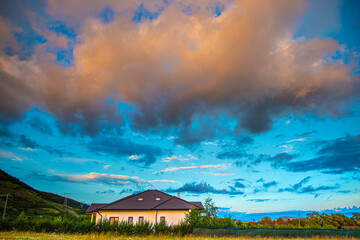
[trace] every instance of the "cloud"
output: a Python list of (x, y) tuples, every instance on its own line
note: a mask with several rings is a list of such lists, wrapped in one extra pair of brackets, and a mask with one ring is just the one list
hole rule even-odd
[(324, 173), (333, 174), (340, 174), (346, 172), (355, 172), (360, 170), (360, 136), (354, 136), (348, 135), (348, 136), (327, 141), (323, 141), (311, 144), (319, 147), (317, 154), (318, 156), (314, 158), (308, 160), (302, 161), (294, 161), (286, 163), (284, 166), (286, 170), (293, 172), (320, 171)]
[(267, 202), (271, 200), (272, 199), (249, 199), (245, 201), (252, 202)]
[(204, 169), (213, 168), (219, 170), (224, 170), (228, 168), (229, 164), (221, 164), (217, 165), (207, 165), (195, 166), (191, 166), (173, 167), (169, 167), (164, 169), (158, 172), (160, 173), (167, 172), (171, 172), (184, 170), (195, 169)]
[(189, 154), (185, 156), (176, 156), (174, 155), (163, 158), (162, 157), (162, 162), (167, 162), (178, 161), (185, 162), (191, 160), (198, 160), (198, 158), (194, 156), (193, 156), (190, 154)]
[(254, 160), (250, 162), (250, 165), (257, 165), (263, 162), (269, 162), (273, 168), (277, 168), (281, 167), (286, 164), (290, 161), (294, 159), (298, 155), (293, 155), (286, 152), (284, 153), (280, 153), (273, 156), (270, 156), (265, 154), (261, 154)]
[(304, 184), (308, 183), (311, 178), (310, 176), (303, 178), (299, 183), (294, 184), (294, 185), (287, 188), (281, 188), (277, 191), (282, 192), (291, 192), (300, 194), (307, 193), (317, 193), (320, 191), (334, 190), (339, 188), (339, 186), (338, 185), (332, 186), (328, 186), (322, 185), (324, 186), (313, 187), (312, 185), (304, 186)]
[[(31, 106), (38, 106), (57, 118), (60, 130), (66, 133), (94, 135), (111, 126), (120, 128), (124, 124), (124, 114), (134, 129), (142, 131), (160, 131), (174, 127), (180, 131), (176, 143), (187, 145), (200, 142), (204, 139), (219, 136), (228, 136), (244, 129), (252, 133), (260, 133), (270, 130), (277, 117), (287, 112), (341, 115), (340, 106), (359, 93), (358, 81), (350, 75), (352, 67), (331, 58), (339, 48), (338, 43), (332, 38), (293, 39), (297, 16), (305, 9), (306, 1), (259, 2), (258, 1), (233, 1), (225, 6), (219, 17), (207, 9), (214, 9), (214, 3), (193, 3), (190, 13), (184, 10), (187, 5), (176, 1), (167, 4), (158, 0), (155, 4), (145, 2), (143, 6), (151, 12), (157, 12), (160, 16), (136, 24), (132, 19), (141, 1), (112, 1), (108, 4), (112, 10), (123, 14), (115, 14), (111, 23), (92, 18), (107, 4), (100, 2), (50, 1), (46, 9), (48, 15), (64, 20), (74, 28), (81, 42), (73, 45), (73, 65), (65, 67), (55, 63), (56, 55), (46, 52), (48, 47), (61, 45), (62, 40), (52, 34), (52, 29), (44, 29), (43, 16), (30, 15), (29, 19), (34, 30), (44, 35), (46, 39), (28, 60), (22, 61), (1, 51), (0, 60), (0, 118), (4, 121), (19, 120)], [(6, 20), (0, 18), (1, 39), (0, 48), (5, 49), (14, 40), (12, 28)], [(228, 126), (218, 115), (226, 116), (236, 122), (236, 126)], [(119, 110), (119, 102), (132, 107), (131, 111)], [(154, 158), (148, 155), (142, 161), (146, 164), (154, 163)], [(227, 59), (226, 63), (219, 63), (219, 59)]]
[(110, 189), (109, 190), (101, 191), (96, 191), (97, 194), (115, 194), (115, 191)]
[[(101, 163), (101, 161), (96, 159), (83, 158), (71, 157), (64, 157), (62, 158), (57, 158), (57, 160), (67, 162), (78, 163), (82, 164), (80, 163), (86, 163), (90, 162), (95, 163)], [(112, 165), (108, 165), (106, 166), (110, 166)], [(104, 168), (106, 169), (105, 166)]]
[(277, 186), (279, 184), (275, 181), (272, 181), (270, 182), (265, 183), (264, 181), (263, 186), (264, 187), (262, 188), (267, 189), (273, 186)]
[(149, 180), (145, 180), (140, 178), (136, 176), (132, 176), (113, 174), (102, 173), (92, 172), (84, 174), (60, 174), (54, 173), (50, 175), (34, 172), (30, 175), (34, 178), (50, 181), (61, 181), (65, 182), (86, 183), (84, 184), (93, 183), (98, 183), (106, 185), (113, 185), (117, 186), (122, 185), (140, 185), (156, 183), (177, 183), (176, 181), (172, 180), (159, 179)]
[(224, 151), (220, 153), (219, 152), (216, 156), (216, 158), (221, 159), (237, 159), (242, 158), (247, 156), (248, 155), (244, 152), (240, 150), (231, 150), (229, 151)]
[(212, 186), (209, 184), (205, 182), (198, 183), (194, 182), (190, 182), (192, 183), (187, 183), (183, 185), (183, 186), (176, 189), (168, 188), (170, 189), (165, 190), (165, 192), (182, 192), (195, 193), (199, 194), (204, 193), (222, 194), (229, 195), (242, 195), (245, 193), (244, 192), (233, 189), (228, 190), (224, 189), (216, 189)]
[(27, 122), (31, 125), (30, 126), (44, 134), (48, 135), (52, 135), (53, 133), (52, 128), (44, 121), (37, 117), (35, 117), (30, 120)]
[(238, 181), (236, 181), (234, 185), (234, 188), (245, 188), (245, 185), (242, 183)]
[(118, 193), (120, 194), (127, 193), (125, 194), (132, 193), (133, 193), (134, 190), (132, 189), (123, 189)]
[(245, 179), (241, 178), (236, 178), (238, 179), (234, 179), (234, 181), (247, 181)]
[(239, 159), (245, 157), (249, 157), (249, 156), (245, 151), (246, 147), (254, 143), (254, 139), (248, 136), (243, 136), (243, 137), (235, 139), (234, 138), (232, 142), (223, 144), (223, 151), (217, 154), (216, 157), (219, 159)]
[(307, 140), (307, 138), (305, 137), (301, 138), (299, 138), (286, 141), (286, 143), (297, 142), (302, 142)]
[(49, 146), (43, 145), (41, 145), (34, 141), (24, 135), (20, 135), (18, 140), (15, 139), (16, 142), (17, 140), (19, 145), (20, 143), (20, 147), (26, 149), (24, 150), (35, 149), (40, 149), (45, 151), (51, 154), (59, 156), (74, 156), (74, 154), (66, 151), (64, 150), (60, 150)]
[(206, 172), (208, 173), (204, 173), (206, 174), (214, 176), (226, 176), (235, 175), (233, 174), (226, 173), (220, 172)]
[(14, 161), (20, 161), (20, 162), (24, 160), (24, 158), (12, 152), (5, 151), (0, 149), (0, 158), (5, 158), (10, 159)]
[(128, 140), (116, 137), (96, 137), (91, 140), (88, 144), (88, 150), (95, 152), (101, 152), (112, 155), (118, 157), (126, 157), (130, 159), (135, 162), (141, 163), (145, 166), (148, 166), (152, 164), (163, 154), (163, 150), (160, 148), (155, 146), (135, 143)]

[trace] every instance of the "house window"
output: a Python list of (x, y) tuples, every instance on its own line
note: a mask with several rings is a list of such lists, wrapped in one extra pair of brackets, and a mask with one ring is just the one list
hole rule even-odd
[(129, 224), (133, 224), (133, 217), (128, 217), (128, 222)]
[(166, 221), (165, 220), (165, 216), (161, 216), (160, 219), (160, 223), (165, 223)]
[(141, 201), (144, 199), (142, 198), (137, 199), (140, 201)]
[(138, 222), (139, 223), (140, 223), (144, 221), (144, 217), (142, 216), (140, 216)]
[(160, 201), (160, 198), (156, 198), (156, 201)]
[(118, 223), (119, 219), (119, 217), (110, 217), (110, 222), (111, 224), (116, 223)]

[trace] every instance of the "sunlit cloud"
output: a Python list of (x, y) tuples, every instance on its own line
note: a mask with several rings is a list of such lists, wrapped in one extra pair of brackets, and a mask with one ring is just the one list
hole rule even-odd
[(20, 162), (24, 160), (25, 159), (20, 156), (12, 152), (6, 151), (0, 149), (0, 158), (5, 158), (9, 159), (13, 161), (20, 161)]
[(162, 157), (162, 162), (169, 162), (176, 161), (185, 162), (191, 160), (198, 160), (198, 158), (190, 154), (189, 154), (185, 156), (183, 156), (177, 155), (179, 156), (174, 155), (163, 158)]
[(288, 141), (286, 141), (286, 143), (297, 142), (302, 142), (307, 140), (309, 138), (304, 137), (304, 138), (293, 139)]
[(169, 167), (160, 171), (159, 172), (159, 173), (170, 172), (180, 171), (184, 170), (195, 169), (206, 169), (211, 168), (219, 170), (224, 170), (228, 168), (231, 164), (220, 164), (218, 165), (207, 165), (195, 166), (191, 166), (173, 167)]
[(234, 174), (219, 172), (207, 172), (203, 174), (205, 174), (215, 176), (229, 176), (234, 175)]

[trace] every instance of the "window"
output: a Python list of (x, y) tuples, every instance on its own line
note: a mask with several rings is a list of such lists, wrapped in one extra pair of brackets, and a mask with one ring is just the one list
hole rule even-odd
[(160, 201), (160, 198), (156, 198), (156, 201)]
[(142, 216), (140, 216), (139, 219), (138, 223), (140, 223), (144, 221), (144, 217)]
[(137, 199), (140, 201), (141, 201), (144, 199), (142, 198)]
[(113, 223), (118, 223), (119, 219), (119, 217), (110, 217), (110, 221), (111, 225)]
[(128, 222), (129, 224), (133, 224), (133, 217), (128, 217)]
[(160, 223), (165, 223), (165, 216), (161, 216), (160, 219)]

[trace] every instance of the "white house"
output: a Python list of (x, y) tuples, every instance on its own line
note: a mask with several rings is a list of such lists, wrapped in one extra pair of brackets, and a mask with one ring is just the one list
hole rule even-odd
[(165, 222), (169, 225), (179, 224), (185, 217), (185, 213), (188, 213), (192, 206), (196, 209), (202, 210), (204, 208), (201, 202), (189, 202), (179, 197), (181, 196), (176, 197), (157, 190), (148, 190), (140, 193), (131, 195), (108, 204), (96, 203), (92, 204), (85, 213), (92, 214), (92, 220), (95, 218), (96, 223), (102, 220), (110, 220), (111, 222), (126, 221), (130, 223), (135, 224), (145, 220), (154, 223)]

